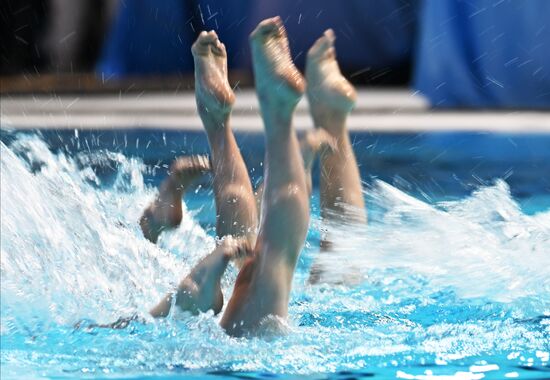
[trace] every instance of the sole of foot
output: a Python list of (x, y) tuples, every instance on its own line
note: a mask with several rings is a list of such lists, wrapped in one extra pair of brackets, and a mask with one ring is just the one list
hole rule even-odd
[(269, 99), (281, 100), (296, 104), (304, 92), (305, 88), (305, 82), (303, 76), (297, 69), (292, 61), (286, 32), (281, 19), (278, 16), (270, 19), (263, 20), (250, 35), (250, 41), (254, 65), (255, 82), (257, 90), (260, 96)]
[(308, 52), (306, 63), (307, 97), (316, 125), (325, 118), (329, 118), (333, 116), (347, 115), (351, 110), (355, 104), (357, 95), (354, 88), (341, 73), (336, 58), (336, 54), (334, 46), (335, 36), (332, 30), (328, 29), (314, 44)]
[(194, 58), (195, 70), (195, 88), (197, 104), (201, 116), (223, 117), (229, 114), (235, 101), (235, 96), (228, 81), (227, 72), (227, 54), (224, 44), (219, 41), (217, 34), (213, 31), (207, 32), (203, 31), (199, 35), (191, 49)]

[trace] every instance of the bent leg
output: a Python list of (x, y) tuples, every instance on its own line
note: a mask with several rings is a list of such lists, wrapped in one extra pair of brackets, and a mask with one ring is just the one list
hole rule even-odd
[(250, 179), (244, 162), (230, 126), (230, 115), (235, 98), (227, 78), (227, 58), (225, 47), (219, 40), (215, 31), (201, 33), (192, 48), (195, 65), (195, 87), (198, 111), (205, 128), (210, 146), (217, 217), (216, 231), (218, 238), (229, 235), (236, 236), (246, 236), (252, 244), (255, 240), (257, 229), (257, 216), (256, 205)]
[(304, 89), (303, 79), (291, 60), (286, 34), (279, 16), (261, 22), (251, 35), (251, 43), (257, 92), (265, 128), (266, 143), (265, 184), (260, 231), (255, 249), (255, 257), (248, 260), (239, 273), (233, 293), (221, 322), (222, 327), (231, 335), (241, 335), (257, 328), (266, 316), (271, 315), (286, 317), (290, 290), (295, 266), (306, 236), (309, 218), (309, 201), (304, 168), (297, 137), (291, 125), (292, 115)]
[(200, 176), (210, 170), (210, 162), (206, 156), (189, 156), (178, 158), (171, 166), (169, 170), (169, 176), (161, 183), (158, 196), (155, 199), (146, 209), (140, 219), (139, 224), (146, 239), (156, 243), (161, 232), (165, 230), (177, 227), (180, 223), (182, 218), (182, 196), (189, 188), (192, 183)]
[[(220, 282), (222, 276), (236, 247), (227, 245), (233, 241), (232, 237), (242, 237), (248, 244), (256, 241), (257, 215), (256, 206), (248, 173), (229, 124), (231, 110), (235, 98), (227, 79), (227, 58), (225, 47), (219, 40), (215, 32), (202, 32), (191, 48), (195, 64), (195, 90), (198, 111), (205, 128), (210, 146), (216, 208), (216, 235), (224, 239), (221, 245), (201, 261), (179, 285), (175, 303), (183, 310), (195, 313), (212, 309), (216, 314), (223, 308), (223, 299)], [(162, 317), (167, 315), (172, 305), (173, 295), (169, 293), (150, 313), (155, 317)]]
[[(238, 259), (242, 260), (250, 251), (247, 240), (237, 240), (228, 236), (207, 256), (200, 261), (192, 270), (180, 283), (177, 290), (175, 304), (183, 311), (187, 311), (193, 314), (213, 310), (215, 314), (219, 313), (223, 306), (223, 297), (220, 282), (230, 260), (234, 259)], [(168, 315), (172, 305), (174, 295), (170, 293), (165, 296), (149, 313), (155, 318), (164, 317)]]

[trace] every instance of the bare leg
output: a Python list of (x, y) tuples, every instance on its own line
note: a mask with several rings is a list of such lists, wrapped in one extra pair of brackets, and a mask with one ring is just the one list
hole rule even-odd
[(312, 167), (317, 154), (321, 154), (324, 152), (332, 152), (336, 150), (336, 140), (327, 132), (323, 129), (315, 129), (307, 132), (302, 136), (299, 141), (305, 169), (308, 192), (311, 196), (312, 188)]
[[(334, 45), (334, 33), (329, 29), (316, 42), (308, 52), (306, 67), (306, 77), (308, 82), (307, 95), (312, 116), (316, 127), (324, 130), (334, 138), (336, 143), (336, 149), (321, 151), (321, 169), (320, 188), (321, 216), (327, 222), (344, 220), (348, 222), (366, 223), (367, 218), (362, 191), (360, 174), (346, 126), (346, 119), (354, 105), (356, 98), (356, 94), (352, 85), (342, 76), (336, 60)], [(319, 281), (323, 269), (318, 263), (314, 263), (312, 267), (309, 282), (314, 283)], [(330, 236), (324, 236), (321, 245), (321, 251), (329, 251), (331, 246)]]
[[(234, 96), (227, 79), (227, 58), (224, 45), (220, 41), (214, 31), (201, 33), (191, 48), (195, 63), (195, 78), (197, 107), (208, 137), (211, 150), (217, 218), (216, 231), (218, 237), (224, 237), (222, 244), (200, 262), (179, 285), (175, 303), (183, 310), (198, 313), (211, 309), (218, 314), (223, 306), (223, 298), (221, 290), (220, 281), (235, 250), (232, 236), (241, 237), (248, 246), (256, 240), (257, 218), (256, 206), (248, 173), (229, 124), (231, 109), (234, 102)], [(155, 317), (163, 317), (167, 315), (172, 304), (173, 294), (168, 294), (150, 313)]]
[[(237, 239), (227, 236), (211, 253), (202, 259), (180, 283), (175, 294), (169, 293), (154, 307), (149, 312), (153, 318), (163, 318), (168, 316), (174, 302), (181, 311), (188, 312), (195, 315), (211, 310), (217, 315), (223, 307), (223, 295), (221, 291), (221, 279), (228, 265), (230, 260), (241, 260), (250, 255), (252, 251), (246, 238)], [(141, 320), (135, 315), (130, 317), (122, 317), (113, 323), (105, 324), (91, 324), (88, 328), (98, 327), (103, 328), (121, 329), (125, 328), (133, 321)], [(80, 329), (80, 322), (75, 327)]]
[[(234, 239), (228, 235), (211, 253), (202, 259), (180, 283), (175, 294), (169, 293), (153, 308), (148, 312), (155, 318), (162, 318), (168, 316), (175, 298), (175, 304), (182, 310), (195, 315), (212, 309), (217, 315), (223, 307), (223, 295), (221, 291), (221, 280), (230, 260), (244, 260), (246, 256), (250, 256), (252, 251), (246, 238)], [(123, 317), (112, 323), (106, 324), (93, 324), (85, 327), (90, 328), (98, 327), (103, 328), (121, 329), (125, 328), (133, 321), (141, 321), (136, 314), (130, 317)], [(75, 324), (75, 328), (81, 328), (81, 322)]]
[(235, 98), (227, 79), (227, 58), (225, 47), (219, 40), (215, 31), (201, 33), (192, 48), (195, 65), (195, 78), (197, 107), (208, 137), (211, 151), (212, 167), (214, 178), (214, 193), (216, 202), (217, 218), (216, 231), (219, 238), (227, 235), (238, 236), (246, 236), (252, 244), (255, 240), (257, 232), (257, 216), (256, 205), (249, 176), (232, 131), (230, 127), (230, 114)]
[[(220, 312), (223, 306), (223, 296), (220, 283), (228, 264), (231, 259), (243, 259), (250, 251), (249, 246), (246, 240), (237, 240), (227, 236), (209, 255), (202, 259), (184, 279), (180, 283), (177, 290), (175, 304), (179, 306), (182, 311), (186, 311), (196, 314), (210, 310), (213, 310), (216, 315)], [(170, 293), (165, 296), (149, 313), (154, 317), (166, 317), (170, 311), (174, 295)]]
[(308, 84), (307, 95), (312, 116), (316, 127), (324, 129), (336, 140), (336, 149), (321, 151), (321, 179), (320, 184), (322, 217), (329, 219), (343, 217), (347, 220), (354, 220), (362, 223), (366, 222), (366, 215), (359, 171), (346, 126), (346, 119), (354, 105), (356, 97), (355, 90), (347, 80), (341, 74), (335, 56), (333, 31), (329, 29), (316, 42), (308, 52), (306, 68), (306, 76)]
[(279, 16), (261, 22), (250, 36), (253, 57), (256, 86), (265, 127), (266, 143), (266, 169), (261, 226), (255, 251), (255, 256), (246, 262), (238, 276), (233, 293), (221, 322), (222, 327), (231, 335), (242, 335), (258, 327), (263, 319), (269, 315), (286, 317), (288, 308), (288, 301), (294, 269), (306, 236), (309, 218), (309, 202), (304, 169), (298, 141), (291, 124), (293, 112), (304, 90), (304, 80), (291, 61), (286, 34)]
[[(336, 149), (335, 145), (335, 141), (327, 132), (322, 129), (317, 129), (313, 130), (308, 130), (306, 133), (299, 137), (299, 142), (306, 178), (306, 183), (309, 195), (311, 195), (312, 189), (312, 168), (315, 159), (320, 152), (324, 150), (332, 150)], [(255, 192), (255, 196), (258, 210), (260, 212), (261, 210), (264, 186), (263, 180), (258, 186)]]
[(158, 196), (146, 209), (140, 219), (140, 225), (143, 233), (146, 238), (154, 243), (156, 242), (161, 232), (165, 230), (177, 227), (180, 223), (182, 218), (182, 197), (194, 180), (211, 169), (208, 158), (204, 156), (179, 157), (171, 166), (169, 172), (169, 176), (161, 183)]

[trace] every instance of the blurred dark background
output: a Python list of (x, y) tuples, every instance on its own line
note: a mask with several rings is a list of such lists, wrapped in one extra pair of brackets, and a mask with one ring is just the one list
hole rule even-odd
[(227, 48), (231, 83), (243, 87), (253, 85), (247, 34), (264, 18), (280, 15), (286, 25), (293, 57), (301, 70), (308, 49), (327, 27), (334, 29), (337, 37), (336, 46), (339, 63), (343, 72), (355, 85), (410, 88), (424, 94), (434, 107), (545, 108), (550, 106), (550, 0), (481, 0), (474, 2), (455, 0), (317, 0), (225, 0), (1, 0), (1, 34), (0, 73), (3, 93), (134, 91), (155, 90), (173, 91), (191, 89), (193, 85), (193, 65), (190, 46), (200, 31), (215, 29)]

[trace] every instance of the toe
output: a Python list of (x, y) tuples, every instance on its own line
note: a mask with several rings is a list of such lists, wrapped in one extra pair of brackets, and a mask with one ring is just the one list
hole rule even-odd
[(185, 175), (183, 174), (192, 175), (202, 174), (211, 170), (211, 167), (209, 157), (205, 155), (194, 155), (190, 156), (180, 157), (173, 162), (170, 168), (170, 172), (179, 175)]
[(221, 43), (218, 38), (217, 34), (213, 31), (209, 32), (202, 36), (204, 37), (199, 36), (199, 43), (207, 49), (210, 48), (214, 49), (215, 48)]
[(190, 167), (191, 170), (197, 173), (204, 173), (210, 170), (210, 162), (208, 157), (204, 155), (197, 155), (195, 156), (191, 156), (191, 160)]
[(202, 31), (197, 38), (193, 44), (191, 48), (193, 55), (202, 54), (204, 50), (202, 41), (206, 38), (207, 34), (207, 32), (206, 31)]
[(242, 260), (252, 255), (253, 251), (250, 244), (246, 238), (245, 237), (241, 237), (235, 240), (236, 244), (233, 255), (233, 259), (240, 260)]
[(329, 57), (335, 55), (334, 44), (335, 37), (332, 29), (327, 29), (324, 33), (313, 45), (308, 52), (308, 59), (312, 59), (316, 60)]
[(211, 166), (210, 159), (208, 156), (204, 155), (199, 155), (197, 161), (198, 159), (198, 163), (197, 165), (200, 171), (202, 172), (206, 172), (211, 170)]
[(203, 55), (209, 53), (211, 49), (219, 49), (219, 45), (221, 44), (215, 31), (205, 32), (207, 31), (202, 31), (195, 42), (192, 46), (192, 53), (196, 55)]
[(272, 35), (280, 34), (284, 32), (282, 21), (279, 16), (274, 17), (266, 19), (260, 22), (251, 34), (250, 37), (252, 39), (265, 39)]
[(221, 57), (225, 57), (227, 56), (226, 49), (224, 44), (218, 40), (217, 41), (215, 45), (213, 45), (212, 50), (215, 55)]
[(335, 34), (333, 30), (329, 28), (329, 29), (326, 30), (323, 35), (333, 44), (335, 40)]
[[(217, 40), (218, 42), (218, 37), (215, 31), (213, 30), (210, 31), (203, 35), (203, 38), (201, 39), (202, 43), (207, 44), (215, 44)], [(202, 35), (203, 31), (201, 34)]]

